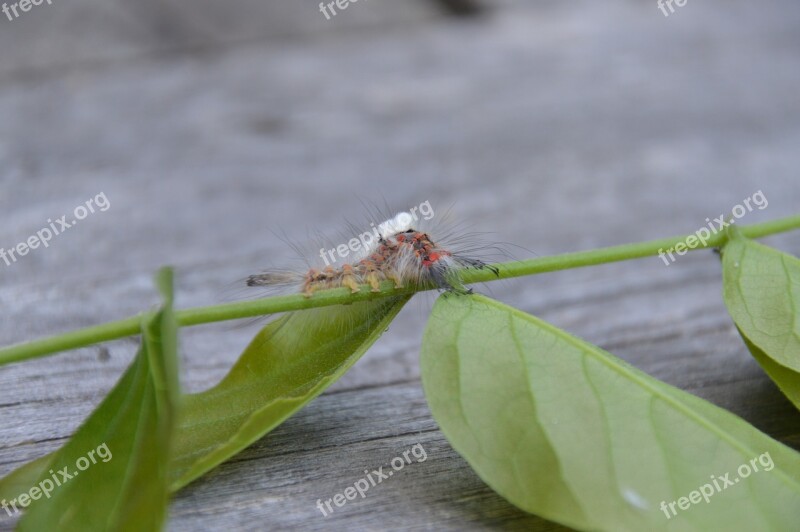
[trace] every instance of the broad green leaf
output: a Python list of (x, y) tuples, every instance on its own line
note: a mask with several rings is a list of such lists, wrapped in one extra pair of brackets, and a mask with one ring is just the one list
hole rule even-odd
[(346, 372), (379, 337), (411, 296), (400, 296), (342, 306), (322, 308), (293, 313), (270, 324), (258, 334), (226, 377), (213, 389), (184, 398), (174, 461), (171, 468), (174, 490), (184, 486), (261, 438), (317, 396)]
[(747, 337), (740, 330), (739, 332), (743, 339), (748, 349), (759, 364), (791, 402), (800, 410), (800, 374), (775, 362), (760, 349), (749, 341)]
[(794, 257), (745, 238), (736, 230), (729, 232), (730, 239), (722, 251), (724, 299), (729, 312), (750, 351), (762, 367), (791, 401), (800, 409), (800, 260)]
[(178, 397), (176, 342), (176, 326), (172, 311), (172, 272), (166, 268), (157, 275), (157, 283), (165, 299), (164, 307), (160, 311), (144, 317), (142, 327), (142, 345), (134, 361), (116, 386), (60, 451), (22, 468), (23, 473), (10, 480), (18, 488), (20, 479), (38, 470), (37, 479), (26, 487), (28, 494), (36, 497), (18, 524), (19, 531), (145, 531), (160, 530), (165, 519), (168, 499), (168, 473), (170, 441), (175, 423), (175, 409)]
[[(581, 530), (795, 530), (800, 516), (800, 455), (722, 409), (649, 376), (612, 355), (530, 315), (481, 296), (439, 297), (427, 326), (422, 351), (422, 379), (431, 410), (448, 440), (487, 484), (519, 508)], [(735, 479), (743, 463), (750, 467), (753, 459), (760, 470), (717, 492), (711, 477)], [(702, 489), (713, 489), (707, 503), (692, 504), (688, 497)], [(678, 506), (680, 497), (687, 497), (685, 511)], [(675, 514), (668, 507), (674, 501)]]

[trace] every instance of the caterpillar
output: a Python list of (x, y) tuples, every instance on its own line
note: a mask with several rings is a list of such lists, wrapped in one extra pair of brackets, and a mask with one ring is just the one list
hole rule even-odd
[[(458, 273), (467, 268), (488, 269), (498, 276), (499, 270), (481, 260), (470, 256), (470, 252), (498, 248), (489, 243), (473, 241), (470, 234), (454, 239), (452, 233), (443, 241), (450, 240), (452, 245), (447, 245), (434, 238), (431, 233), (420, 226), (430, 218), (420, 219), (413, 208), (410, 212), (401, 212), (374, 227), (375, 238), (365, 238), (370, 232), (362, 233), (360, 240), (353, 237), (348, 244), (327, 251), (320, 249), (320, 255), (327, 265), (321, 268), (311, 267), (306, 271), (266, 272), (248, 276), (245, 283), (251, 287), (295, 286), (306, 297), (312, 297), (317, 290), (345, 287), (357, 294), (365, 284), (373, 292), (378, 292), (382, 281), (391, 281), (396, 289), (408, 286), (429, 286), (450, 292), (469, 294), (473, 290), (465, 288)], [(328, 256), (335, 262), (334, 249), (339, 250), (339, 255), (358, 246), (357, 253), (354, 258), (338, 267), (329, 263)], [(426, 201), (420, 207), (427, 205), (432, 216), (433, 210)], [(472, 246), (465, 248), (463, 244), (471, 240)]]

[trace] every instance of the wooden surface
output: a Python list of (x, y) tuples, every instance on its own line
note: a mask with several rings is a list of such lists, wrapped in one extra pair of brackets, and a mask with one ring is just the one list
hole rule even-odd
[[(343, 218), (362, 215), (358, 197), (405, 207), (429, 200), (440, 214), (452, 203), (458, 217), (541, 256), (690, 232), (762, 189), (770, 205), (745, 217), (749, 223), (797, 213), (800, 128), (800, 7), (795, 0), (690, 2), (666, 19), (653, 2), (490, 2), (491, 12), (482, 18), (449, 19), (429, 3), (372, 1), (354, 5), (327, 22), (312, 2), (232, 2), (55, 0), (12, 22), (0, 19), (0, 248), (13, 246), (91, 197), (105, 192), (112, 208), (90, 217), (9, 267), (0, 262), (0, 343), (7, 345), (132, 315), (156, 303), (151, 274), (164, 263), (177, 267), (179, 307), (216, 303), (228, 284), (271, 265), (285, 265), (294, 255), (271, 231), (277, 230), (302, 243), (309, 232), (339, 229)], [(519, 511), (491, 491), (450, 447), (431, 418), (420, 384), (418, 361), (421, 334), (433, 295), (422, 295), (410, 304), (365, 357), (329, 391), (264, 439), (178, 494), (172, 504), (169, 530), (557, 530), (558, 526)], [(750, 357), (724, 311), (718, 257), (702, 250), (668, 267), (656, 258), (491, 284), (481, 290), (599, 345), (653, 375), (736, 413), (770, 435), (800, 450), (800, 417)], [(0, 475), (58, 447), (101, 400), (130, 361), (137, 343), (125, 340), (0, 369)], [(199, 391), (219, 381), (257, 329), (215, 325), (181, 331), (182, 378), (186, 390)], [(315, 506), (418, 442), (429, 455), (326, 519)], [(800, 255), (800, 232), (769, 239), (774, 246)], [(0, 529), (13, 523), (0, 515)]]

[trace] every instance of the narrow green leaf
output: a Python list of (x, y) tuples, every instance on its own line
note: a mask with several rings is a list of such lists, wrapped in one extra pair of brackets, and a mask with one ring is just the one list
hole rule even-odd
[(184, 486), (261, 438), (317, 396), (349, 369), (384, 331), (411, 296), (401, 296), (343, 306), (308, 310), (287, 315), (270, 324), (258, 334), (226, 377), (213, 389), (184, 398), (174, 461), (171, 468), (174, 490)]
[(722, 251), (724, 300), (733, 319), (750, 352), (767, 373), (796, 407), (800, 409), (800, 262), (797, 258), (742, 237), (739, 231), (731, 230), (729, 240)]
[[(303, 311), (285, 316), (270, 324), (257, 335), (225, 378), (214, 388), (198, 394), (186, 395), (182, 398), (178, 431), (173, 442), (173, 459), (170, 465), (171, 490), (176, 491), (258, 440), (316, 397), (349, 369), (380, 336), (411, 296), (402, 296), (343, 306)], [(0, 481), (0, 496), (18, 493), (16, 486), (30, 486), (52, 459), (51, 454), (16, 470)]]
[[(685, 392), (658, 381), (608, 353), (534, 317), (481, 296), (457, 297), (439, 297), (427, 326), (422, 351), (422, 379), (431, 410), (451, 444), (494, 490), (522, 509), (575, 528), (586, 530), (794, 530), (800, 518), (800, 454), (764, 435), (735, 416)], [(736, 480), (742, 463), (751, 468), (753, 459), (760, 470), (717, 491), (711, 478)], [(694, 505), (688, 497), (704, 488), (714, 492)], [(687, 510), (677, 505), (681, 497), (686, 497)]]
[[(19, 494), (27, 491), (38, 482), (38, 478), (48, 470), (55, 453), (50, 453), (21, 466), (0, 480), (0, 501), (8, 501), (17, 497)], [(9, 510), (5, 510), (5, 514), (0, 507), (0, 521), (7, 516), (5, 515), (13, 516), (13, 509), (9, 515)]]
[(23, 473), (10, 479), (18, 486), (20, 478), (39, 469), (37, 480), (26, 487), (28, 495), (37, 499), (31, 503), (18, 525), (19, 531), (145, 531), (160, 530), (165, 519), (168, 497), (168, 473), (170, 441), (175, 422), (175, 408), (178, 396), (176, 341), (177, 328), (172, 312), (172, 270), (164, 269), (157, 275), (157, 283), (165, 299), (164, 307), (158, 312), (144, 317), (142, 327), (142, 345), (134, 361), (119, 382), (62, 449), (51, 455), (22, 468)]

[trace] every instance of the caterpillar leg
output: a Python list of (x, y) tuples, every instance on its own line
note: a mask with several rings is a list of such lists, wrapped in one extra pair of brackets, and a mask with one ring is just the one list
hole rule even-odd
[(366, 279), (367, 283), (371, 286), (371, 292), (380, 292), (380, 281), (377, 274), (373, 271), (366, 274)]
[(360, 291), (360, 287), (353, 274), (345, 274), (342, 278), (341, 283), (343, 286), (349, 288), (351, 291), (351, 293), (356, 293)]
[(347, 264), (342, 267), (341, 274), (341, 285), (350, 289), (352, 293), (356, 293), (360, 291), (359, 283), (354, 270), (352, 266)]
[(386, 278), (394, 283), (394, 288), (397, 289), (403, 288), (402, 282), (399, 276), (393, 271), (388, 269), (383, 271), (383, 273)]

